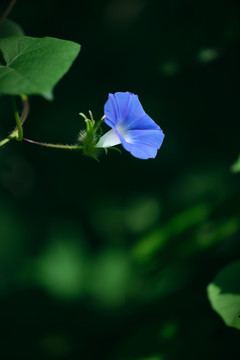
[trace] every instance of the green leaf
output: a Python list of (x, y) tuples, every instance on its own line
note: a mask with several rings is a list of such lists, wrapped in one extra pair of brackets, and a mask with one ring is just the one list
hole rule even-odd
[(0, 38), (3, 38), (13, 36), (22, 36), (24, 35), (24, 31), (22, 29), (18, 24), (11, 20), (7, 19), (5, 19), (3, 23), (0, 23)]
[(239, 279), (240, 275), (240, 261), (235, 261), (237, 262), (232, 263), (219, 272), (213, 282), (208, 285), (207, 289), (208, 297), (212, 307), (222, 318), (226, 325), (236, 328), (236, 329), (240, 329), (240, 283)]
[(240, 154), (237, 160), (231, 167), (231, 171), (234, 173), (240, 172)]
[(2, 55), (0, 58), (0, 93), (12, 95), (19, 95), (23, 94), (28, 95), (41, 95), (50, 101), (53, 97), (52, 92), (55, 85), (69, 69), (72, 63), (80, 51), (80, 45), (70, 41), (47, 37), (39, 38), (35, 38), (24, 36), (16, 36), (0, 39), (0, 52)]

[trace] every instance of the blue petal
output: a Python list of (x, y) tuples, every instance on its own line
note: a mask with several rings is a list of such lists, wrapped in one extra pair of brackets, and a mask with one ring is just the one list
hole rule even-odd
[(126, 130), (161, 130), (159, 126), (146, 114), (145, 114), (140, 118), (136, 118), (135, 114), (132, 110), (130, 114), (129, 113), (129, 117), (126, 121), (124, 126), (124, 123), (123, 125)]
[(109, 97), (104, 107), (105, 121), (110, 127), (115, 128), (116, 124), (124, 118), (128, 116), (129, 106), (131, 102), (131, 96), (132, 94), (128, 92), (122, 93), (124, 92), (118, 92), (114, 94), (109, 94)]
[(133, 94), (131, 94), (131, 102), (129, 103), (128, 110), (125, 114), (125, 115), (119, 122), (126, 130), (133, 129), (158, 129), (159, 127), (145, 112), (139, 100), (137, 95)]
[(160, 128), (145, 112), (138, 98), (138, 96), (129, 92), (118, 92), (114, 94), (109, 94), (109, 98), (105, 104), (104, 108), (105, 122), (118, 134), (122, 144), (122, 146), (134, 156), (141, 159), (154, 158), (164, 139), (164, 134)]
[(114, 94), (109, 94), (109, 98), (104, 107), (105, 121), (110, 127), (115, 128), (118, 123), (126, 130), (133, 129), (159, 129), (159, 127), (145, 112), (138, 98), (138, 96), (129, 92), (118, 92)]
[(126, 132), (124, 136), (120, 136), (122, 146), (134, 156), (141, 159), (155, 158), (158, 150), (163, 142), (164, 136), (163, 132), (160, 130), (132, 130), (127, 132)]
[(117, 106), (115, 100), (112, 98), (113, 94), (109, 94), (109, 97), (107, 101), (104, 106), (105, 123), (114, 129), (117, 123), (118, 119), (118, 115)]
[(123, 139), (121, 139), (122, 145), (125, 149), (126, 150), (130, 152), (133, 156), (140, 159), (144, 159), (155, 158), (157, 154), (157, 149), (149, 145), (141, 144), (132, 144), (128, 143)]
[(150, 145), (159, 149), (162, 144), (164, 137), (162, 130), (158, 129), (156, 130), (131, 130), (127, 131), (123, 137), (124, 137), (125, 141), (132, 144), (137, 143), (143, 143), (149, 145)]

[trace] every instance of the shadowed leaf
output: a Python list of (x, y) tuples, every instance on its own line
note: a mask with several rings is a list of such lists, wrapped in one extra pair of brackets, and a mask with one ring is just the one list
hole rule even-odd
[(23, 94), (28, 95), (41, 95), (50, 101), (53, 98), (52, 91), (56, 84), (68, 70), (78, 54), (80, 50), (80, 45), (70, 41), (47, 37), (39, 38), (35, 38), (24, 36), (15, 36), (1, 39), (0, 40), (0, 50), (7, 65), (0, 65), (0, 93), (12, 95), (19, 95)]

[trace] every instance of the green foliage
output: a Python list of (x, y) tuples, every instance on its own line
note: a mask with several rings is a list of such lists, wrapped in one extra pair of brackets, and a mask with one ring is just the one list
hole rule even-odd
[(237, 160), (231, 167), (231, 171), (234, 173), (240, 172), (240, 154)]
[(0, 68), (0, 93), (11, 95), (22, 95), (20, 94), (31, 95), (36, 94), (44, 97), (50, 101), (53, 97), (52, 90), (56, 84), (67, 71), (78, 54), (80, 50), (80, 45), (70, 41), (47, 37), (40, 38), (36, 38), (24, 36), (14, 36), (0, 39), (0, 50), (2, 54), (2, 58)]
[[(2, 337), (1, 358), (8, 360), (35, 359), (160, 360), (239, 359), (239, 331), (224, 324), (223, 314), (234, 327), (239, 322), (238, 315), (239, 293), (237, 280), (240, 270), (238, 265), (234, 266), (222, 284), (217, 276), (208, 289), (213, 311), (206, 297), (206, 286), (221, 267), (235, 260), (240, 252), (239, 231), (239, 206), (240, 198), (238, 174), (230, 173), (230, 165), (238, 158), (239, 69), (237, 46), (239, 42), (239, 7), (236, 1), (190, 2), (177, 2), (111, 1), (95, 2), (90, 11), (86, 11), (86, 3), (73, 1), (66, 3), (49, 2), (38, 7), (34, 1), (16, 2), (12, 18), (22, 24), (28, 35), (37, 36), (46, 35), (75, 40), (85, 44), (86, 51), (81, 58), (81, 72), (76, 66), (72, 67), (67, 90), (50, 103), (38, 96), (30, 97), (30, 120), (24, 129), (24, 136), (41, 140), (72, 142), (72, 133), (80, 131), (79, 111), (87, 112), (90, 106), (98, 119), (101, 115), (107, 91), (130, 89), (139, 93), (146, 101), (144, 108), (162, 124), (168, 138), (161, 154), (154, 162), (138, 162), (123, 153), (122, 157), (110, 156), (99, 164), (80, 157), (78, 152), (47, 150), (14, 142), (0, 151), (0, 289)], [(7, 134), (14, 121), (9, 96), (0, 96), (1, 120), (1, 135)], [(235, 279), (236, 289), (230, 282), (230, 278)], [(1, 52), (2, 65), (7, 62)], [(84, 139), (85, 132), (81, 132), (80, 141)]]
[(226, 325), (233, 327), (240, 330), (240, 284), (239, 280), (240, 266), (240, 261), (235, 261), (237, 262), (232, 263), (219, 272), (213, 282), (209, 284), (207, 289), (208, 297), (213, 308), (222, 318)]

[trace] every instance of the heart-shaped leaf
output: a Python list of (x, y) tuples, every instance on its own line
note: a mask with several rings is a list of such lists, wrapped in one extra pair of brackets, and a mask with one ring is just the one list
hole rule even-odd
[(19, 95), (23, 94), (28, 95), (41, 95), (49, 100), (53, 98), (52, 92), (53, 88), (56, 84), (68, 70), (78, 54), (80, 50), (80, 45), (74, 42), (49, 37), (37, 38), (22, 36), (15, 36), (0, 39), (0, 94)]
[(207, 289), (208, 295), (209, 300), (213, 309), (221, 316), (226, 325), (240, 329), (240, 284), (239, 280), (240, 274), (240, 261), (235, 261), (237, 262), (232, 263), (219, 272), (213, 282), (209, 284)]

